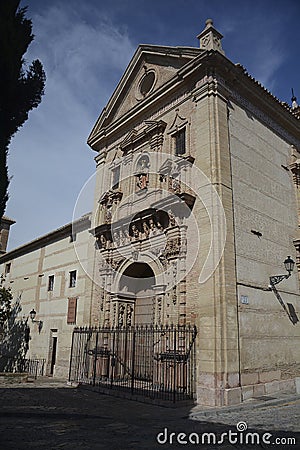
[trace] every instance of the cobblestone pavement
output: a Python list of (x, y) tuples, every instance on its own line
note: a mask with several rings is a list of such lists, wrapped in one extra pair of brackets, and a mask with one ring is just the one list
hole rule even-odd
[[(267, 402), (250, 402), (239, 407), (218, 410), (195, 407), (184, 407), (170, 408), (132, 401), (104, 395), (81, 388), (70, 388), (59, 382), (47, 384), (41, 382), (27, 387), (0, 388), (0, 450), (14, 449), (53, 450), (65, 449), (126, 450), (134, 449), (138, 450), (163, 448), (168, 449), (176, 448), (231, 449), (275, 448), (275, 439), (281, 439), (276, 443), (278, 449), (300, 448), (300, 433), (299, 418), (300, 396), (287, 397), (280, 401), (276, 400)], [(236, 426), (237, 422), (246, 422), (247, 429), (238, 431)], [(295, 438), (298, 442), (292, 445), (285, 445), (288, 438)], [(250, 441), (255, 438), (255, 445), (245, 443), (247, 433)], [(262, 438), (265, 433), (270, 433), (271, 437), (265, 437), (265, 443)], [(159, 434), (160, 443), (156, 440)], [(256, 431), (256, 437), (251, 436)]]

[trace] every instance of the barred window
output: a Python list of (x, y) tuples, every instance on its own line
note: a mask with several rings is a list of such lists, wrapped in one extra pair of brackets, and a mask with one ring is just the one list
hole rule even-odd
[(112, 189), (117, 189), (119, 187), (120, 175), (120, 166), (117, 166), (114, 170), (113, 168), (112, 181)]
[(52, 275), (48, 277), (48, 291), (53, 291), (54, 287), (54, 275)]
[(70, 277), (69, 287), (72, 288), (76, 286), (76, 278), (77, 274), (75, 269), (74, 271), (70, 271), (69, 273)]
[(177, 156), (180, 155), (184, 154), (186, 151), (186, 132), (185, 128), (184, 128), (180, 130), (174, 135), (175, 143), (175, 153)]

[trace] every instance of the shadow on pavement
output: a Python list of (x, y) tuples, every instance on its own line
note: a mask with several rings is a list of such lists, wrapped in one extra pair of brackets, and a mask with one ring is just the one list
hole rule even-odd
[[(166, 408), (117, 398), (84, 390), (63, 388), (55, 389), (36, 389), (8, 388), (0, 390), (1, 405), (0, 416), (1, 450), (43, 449), (47, 450), (68, 449), (124, 450), (131, 449), (148, 450), (161, 448), (170, 449), (174, 448), (235, 449), (254, 449), (275, 447), (273, 443), (275, 438), (300, 438), (299, 434), (276, 430), (256, 430), (249, 429), (244, 432), (237, 433), (236, 424), (228, 425), (203, 421), (189, 420), (190, 407)], [(254, 444), (240, 443), (241, 435), (245, 440), (247, 432), (259, 434), (259, 442)], [(280, 449), (299, 448), (298, 444), (289, 446), (282, 443), (275, 446)], [(229, 430), (236, 433), (237, 441), (230, 443), (228, 439)], [(263, 433), (270, 433), (269, 444), (261, 442)], [(156, 440), (159, 434), (160, 443)], [(233, 434), (230, 439), (236, 439)], [(258, 439), (254, 436), (250, 439)]]

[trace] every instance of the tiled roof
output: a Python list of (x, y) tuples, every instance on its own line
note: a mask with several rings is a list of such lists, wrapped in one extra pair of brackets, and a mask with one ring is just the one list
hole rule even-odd
[(300, 117), (298, 113), (294, 111), (290, 105), (288, 103), (280, 101), (274, 94), (267, 89), (257, 80), (252, 76), (250, 75), (245, 67), (239, 63), (235, 64), (235, 66), (243, 72), (244, 76), (245, 75), (253, 82), (259, 87), (268, 95), (274, 100), (288, 111), (298, 120), (300, 120)]

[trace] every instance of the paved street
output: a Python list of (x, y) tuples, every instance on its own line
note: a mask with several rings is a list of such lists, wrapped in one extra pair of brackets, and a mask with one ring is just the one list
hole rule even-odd
[[(300, 448), (300, 429), (299, 422), (300, 396), (287, 397), (278, 405), (278, 399), (269, 402), (249, 403), (241, 408), (225, 408), (222, 413), (218, 410), (195, 407), (166, 408), (103, 395), (81, 388), (72, 388), (55, 384), (35, 386), (1, 388), (0, 430), (1, 450), (42, 449), (48, 450), (65, 449), (103, 449), (112, 450), (174, 448), (241, 449), (252, 449), (274, 447), (274, 439), (279, 436), (281, 440), (277, 445), (278, 449), (291, 448)], [(258, 434), (259, 443), (254, 445), (239, 442), (246, 437), (246, 432)], [(298, 439), (298, 444), (289, 446), (285, 444), (290, 437)], [(243, 421), (247, 425), (240, 425), (238, 434), (236, 424)], [(271, 434), (265, 437), (266, 442), (262, 442), (262, 437), (266, 432)], [(202, 437), (203, 433), (215, 433), (211, 435)], [(158, 433), (160, 438), (160, 443), (156, 442)], [(230, 442), (228, 435), (229, 429), (231, 431)], [(243, 427), (248, 426), (247, 430), (243, 431)]]

